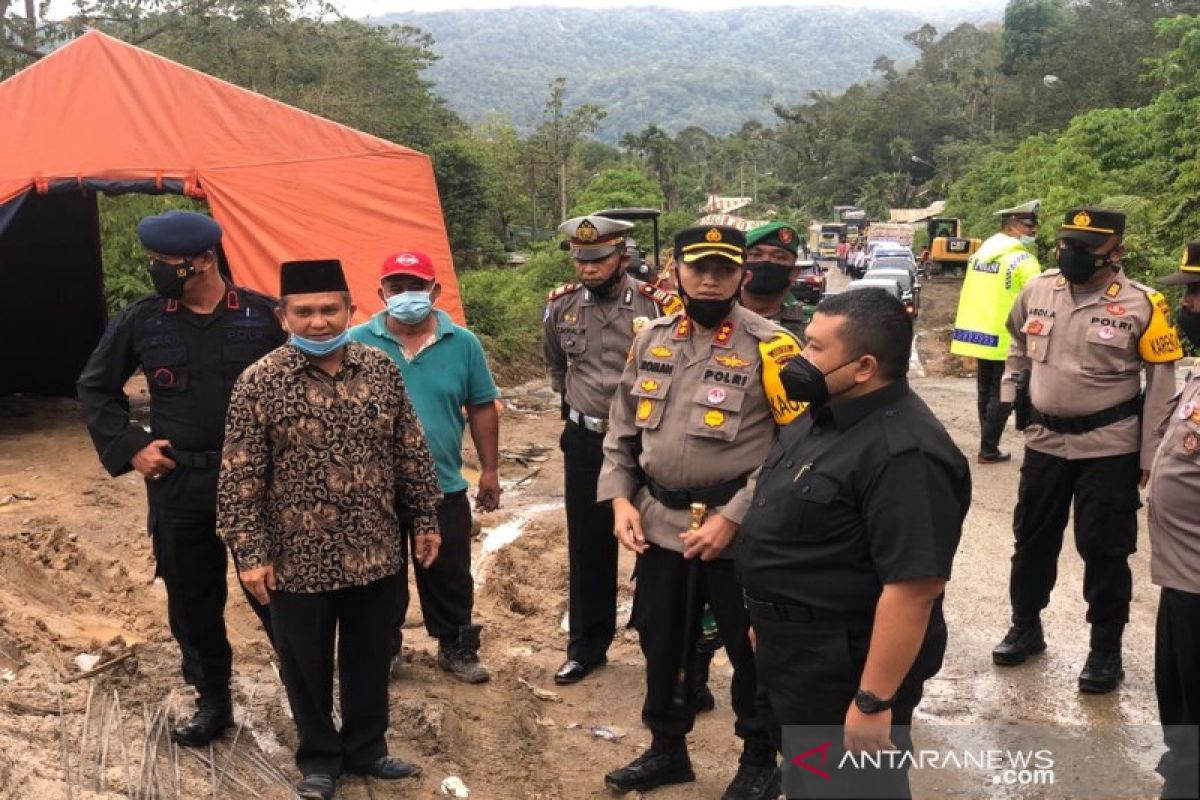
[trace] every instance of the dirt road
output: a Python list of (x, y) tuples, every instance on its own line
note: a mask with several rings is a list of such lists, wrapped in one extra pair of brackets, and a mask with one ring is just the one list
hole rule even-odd
[[(140, 478), (109, 479), (101, 470), (73, 402), (0, 398), (0, 798), (124, 798), (129, 788), (158, 797), (287, 797), (294, 735), (268, 645), (231, 581), (230, 628), (235, 650), (236, 697), (244, 727), (214, 749), (197, 754), (171, 750), (154, 717), (188, 714), (191, 695), (179, 679), (177, 650), (166, 629), (164, 593), (154, 578)], [(446, 776), (460, 776), (475, 798), (583, 798), (607, 796), (601, 776), (641, 752), (650, 738), (640, 724), (641, 656), (632, 633), (619, 636), (608, 667), (574, 687), (554, 687), (551, 674), (563, 658), (566, 563), (557, 405), (545, 386), (533, 384), (510, 390), (502, 428), (504, 509), (484, 517), (477, 547), (477, 619), (485, 624), (483, 656), (496, 675), (490, 684), (468, 687), (444, 677), (432, 660), (436, 647), (418, 625), (406, 630), (406, 665), (391, 687), (391, 748), (425, 766), (422, 778), (394, 785), (349, 778), (338, 793), (341, 798), (433, 797)], [(929, 687), (920, 715), (935, 739), (994, 742), (984, 723), (999, 721), (1086, 725), (1141, 724), (1149, 734), (1124, 737), (1114, 749), (1097, 754), (1081, 743), (1076, 768), (1087, 771), (1086, 758), (1098, 759), (1116, 770), (1115, 784), (1129, 796), (1154, 796), (1152, 642), (1156, 595), (1148, 580), (1144, 524), (1134, 564), (1135, 597), (1125, 656), (1128, 678), (1119, 692), (1101, 697), (1078, 695), (1074, 678), (1088, 650), (1079, 559), (1068, 543), (1061, 561), (1059, 585), (1045, 619), (1050, 652), (1020, 670), (992, 667), (989, 650), (1007, 628), (1007, 574), (1019, 457), (1009, 464), (976, 469), (974, 502), (945, 601), (951, 637), (945, 668)], [(654, 793), (655, 798), (718, 797), (735, 770), (737, 753), (728, 701), (729, 664), (719, 654), (714, 671), (719, 707), (699, 720), (690, 746), (699, 782)], [(976, 449), (973, 381), (959, 377), (925, 377), (913, 382), (968, 455)], [(926, 293), (920, 346), (927, 371), (938, 374), (937, 344), (955, 301), (957, 285), (934, 283)], [(980, 788), (941, 774), (914, 773), (917, 796), (967, 795)], [(67, 683), (81, 653), (107, 659), (136, 644), (136, 656), (93, 678)], [(618, 729), (616, 743), (592, 735), (595, 725)], [(1020, 453), (1020, 441), (1010, 432), (1004, 446)], [(621, 574), (628, 577), (633, 560), (623, 554)], [(627, 607), (631, 586), (625, 581), (620, 594)], [(1001, 796), (1066, 796), (1044, 792)]]

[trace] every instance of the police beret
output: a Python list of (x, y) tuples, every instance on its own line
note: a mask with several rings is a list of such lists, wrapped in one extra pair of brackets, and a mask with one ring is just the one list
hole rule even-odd
[(632, 223), (596, 215), (587, 215), (566, 220), (558, 228), (558, 234), (568, 237), (568, 248), (573, 258), (579, 260), (600, 260), (612, 254), (625, 242), (625, 232), (635, 227)]
[(1064, 221), (1056, 237), (1060, 240), (1065, 239), (1079, 240), (1090, 246), (1099, 246), (1111, 237), (1123, 235), (1125, 224), (1125, 216), (1122, 212), (1102, 208), (1081, 206), (1069, 209), (1065, 212)]
[(1157, 281), (1162, 285), (1171, 286), (1200, 283), (1200, 240), (1191, 240), (1185, 247), (1179, 271), (1164, 277)]
[(677, 234), (674, 241), (674, 251), (676, 259), (689, 264), (710, 256), (720, 256), (741, 265), (745, 262), (746, 237), (743, 232), (731, 226), (702, 225), (685, 229)]
[(222, 237), (222, 230), (219, 224), (209, 216), (189, 211), (171, 210), (158, 215), (143, 218), (137, 225), (137, 235), (146, 250), (171, 256), (193, 256), (215, 247)]
[(789, 251), (794, 255), (798, 254), (800, 237), (797, 230), (792, 226), (783, 222), (772, 222), (753, 229), (747, 232), (745, 236), (746, 247), (749, 248), (759, 244), (776, 247)]
[(306, 260), (284, 262), (281, 266), (281, 275), (280, 296), (330, 292), (344, 292), (349, 291), (340, 260), (334, 259)]

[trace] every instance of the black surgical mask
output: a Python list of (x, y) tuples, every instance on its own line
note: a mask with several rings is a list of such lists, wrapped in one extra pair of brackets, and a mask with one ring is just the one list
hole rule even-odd
[(723, 300), (699, 299), (690, 297), (680, 284), (678, 293), (683, 303), (687, 316), (706, 329), (712, 329), (725, 319), (730, 314), (737, 299), (737, 295)]
[(1200, 312), (1195, 312), (1184, 308), (1180, 308), (1177, 317), (1177, 328), (1193, 347), (1200, 347)]
[(608, 298), (614, 287), (622, 280), (625, 271), (623, 267), (618, 266), (609, 277), (601, 282), (594, 284), (590, 284), (585, 281), (584, 284), (593, 294), (601, 298)]
[(149, 270), (154, 288), (157, 294), (166, 299), (178, 299), (183, 296), (184, 287), (187, 281), (197, 273), (193, 259), (188, 259), (178, 263), (170, 263), (155, 259), (150, 262)]
[(751, 272), (751, 276), (743, 288), (746, 292), (757, 295), (775, 295), (787, 289), (790, 283), (791, 268), (768, 261), (755, 261), (745, 263), (745, 268)]
[(832, 398), (828, 387), (827, 376), (854, 362), (858, 358), (850, 359), (826, 373), (805, 357), (800, 356), (787, 363), (780, 374), (780, 379), (789, 401), (809, 404), (810, 410), (815, 411), (827, 404)]
[(1057, 261), (1062, 274), (1067, 281), (1075, 285), (1085, 284), (1094, 277), (1097, 271), (1109, 264), (1108, 257), (1094, 254), (1082, 249), (1070, 248), (1063, 248), (1058, 251)]

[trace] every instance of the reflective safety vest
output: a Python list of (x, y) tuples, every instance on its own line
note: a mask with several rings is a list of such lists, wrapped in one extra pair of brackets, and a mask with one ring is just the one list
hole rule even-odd
[(1042, 271), (1036, 258), (1026, 250), (1019, 240), (1004, 233), (998, 233), (987, 239), (969, 261), (959, 301), (950, 351), (956, 355), (999, 361), (1006, 359), (1011, 338), (1006, 328), (1006, 321), (1018, 295), (1026, 282)]

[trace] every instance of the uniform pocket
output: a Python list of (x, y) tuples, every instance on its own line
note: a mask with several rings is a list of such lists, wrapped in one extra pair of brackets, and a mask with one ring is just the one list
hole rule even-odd
[(185, 346), (151, 349), (143, 353), (142, 358), (143, 368), (148, 386), (152, 394), (172, 394), (186, 392), (188, 385), (188, 353)]
[(222, 345), (222, 360), (224, 375), (228, 382), (233, 383), (248, 366), (258, 360), (265, 352), (264, 348), (258, 344), (240, 343)]
[(789, 495), (784, 514), (795, 521), (792, 526), (798, 540), (810, 542), (822, 540), (836, 534), (829, 524), (831, 508), (838, 494), (839, 484), (831, 478), (821, 474), (812, 472), (810, 468), (800, 466), (793, 480), (793, 488)]
[(1044, 363), (1048, 358), (1050, 340), (1049, 336), (1054, 324), (1054, 319), (1037, 317), (1026, 321), (1020, 330), (1026, 335), (1026, 354), (1032, 359)]
[(731, 441), (735, 438), (741, 422), (741, 408), (745, 395), (744, 388), (715, 383), (702, 383), (694, 389), (690, 402), (688, 434), (693, 436), (722, 441)]
[(569, 355), (579, 355), (587, 351), (587, 339), (585, 330), (574, 328), (567, 328), (559, 327), (558, 333), (563, 351)]
[[(1130, 344), (1133, 331), (1121, 330), (1111, 326), (1091, 326), (1087, 332), (1085, 351), (1082, 366), (1084, 370), (1100, 373), (1124, 372), (1130, 368), (1131, 362)], [(1140, 365), (1140, 358), (1134, 356), (1131, 363)]]
[(635, 398), (635, 408), (634, 421), (638, 428), (653, 430), (659, 428), (666, 405), (666, 400), (672, 379), (670, 376), (664, 376), (653, 373), (639, 373), (630, 394)]

